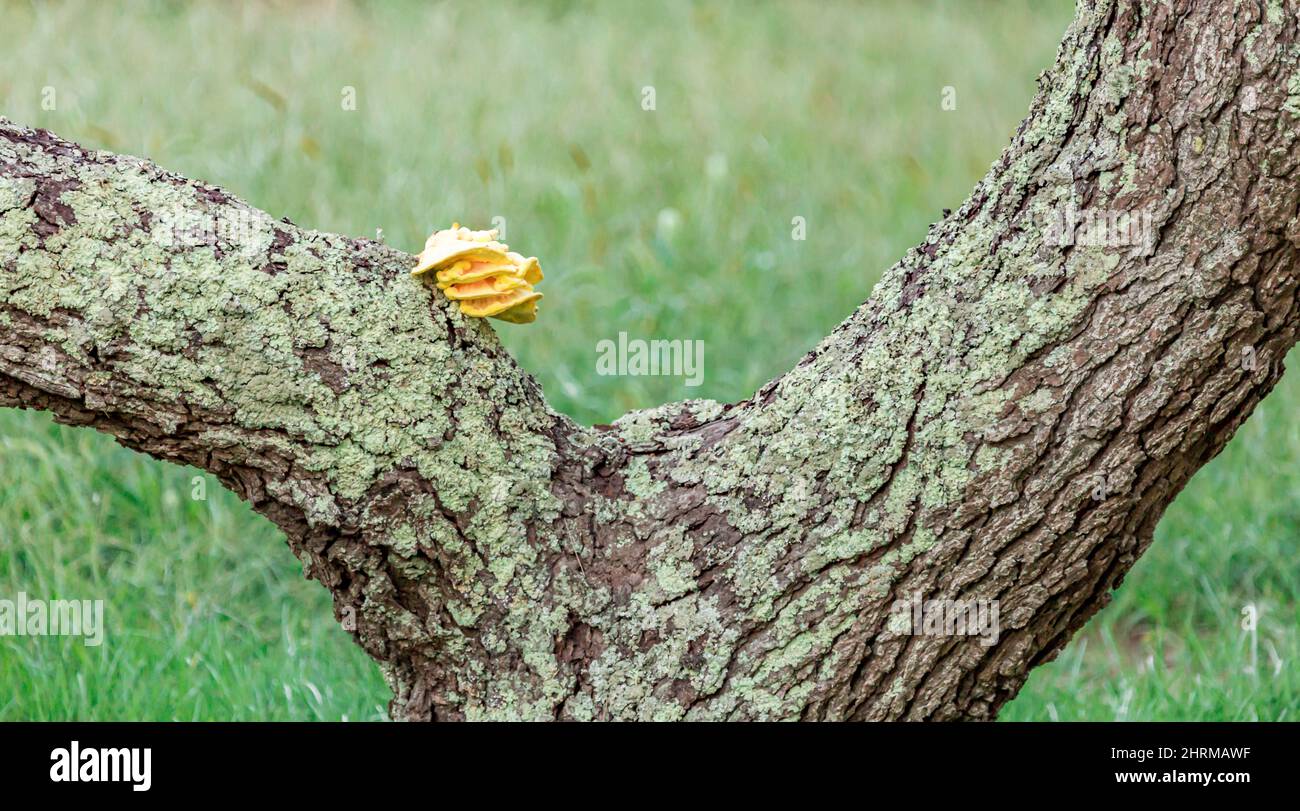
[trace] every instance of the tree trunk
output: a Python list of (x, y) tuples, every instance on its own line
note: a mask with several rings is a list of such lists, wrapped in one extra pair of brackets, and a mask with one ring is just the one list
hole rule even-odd
[[(216, 188), (0, 119), (0, 405), (51, 410), (61, 422), (98, 427), (134, 449), (208, 470), (283, 530), (306, 572), (331, 590), (337, 617), (387, 674), (395, 719), (557, 718), (816, 719), (987, 719), (1100, 608), (1150, 541), (1156, 520), (1193, 473), (1217, 453), (1276, 381), (1296, 336), (1300, 59), (1295, 2), (1084, 2), (1013, 141), (966, 202), (881, 279), (870, 299), (790, 371), (736, 405), (694, 400), (631, 413), (611, 425), (585, 428), (554, 412), (483, 321), (465, 318), (435, 289), (408, 275), (413, 257), (378, 243), (300, 229), (252, 208)], [(917, 600), (997, 607), (997, 635), (930, 634), (908, 623)]]

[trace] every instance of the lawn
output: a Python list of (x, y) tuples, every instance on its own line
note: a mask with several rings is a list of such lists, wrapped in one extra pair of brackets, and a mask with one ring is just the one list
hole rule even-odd
[[(137, 4), (132, 15), (90, 2), (36, 5), (0, 1), (0, 114), (96, 147), (146, 156), (170, 169), (222, 186), (256, 206), (310, 228), (374, 237), (415, 252), (433, 227), (504, 224), (511, 247), (539, 257), (547, 274), (539, 321), (531, 326), (494, 325), (518, 360), (540, 380), (553, 406), (585, 423), (608, 422), (627, 410), (688, 397), (740, 400), (791, 365), (868, 296), (872, 283), (949, 208), (956, 208), (1010, 139), (1071, 15), (1069, 2), (668, 3), (601, 2)], [(324, 589), (309, 582), (274, 527), (202, 474), (135, 455), (100, 434), (55, 426), (47, 415), (0, 411), (0, 594), (105, 600), (108, 639), (95, 649), (68, 638), (0, 638), (0, 719), (356, 720), (382, 718), (388, 693), (376, 669), (333, 621)], [(1300, 516), (1300, 430), (1290, 418), (1300, 400), (1300, 374), (1285, 379), (1222, 456), (1199, 473), (1162, 521), (1154, 544), (1107, 607), (1056, 661), (1036, 671), (1003, 719), (1295, 720), (1300, 712), (1300, 576), (1294, 563)], [(703, 383), (688, 389), (681, 378), (600, 376), (596, 343), (619, 334), (705, 342)], [(1253, 634), (1240, 627), (1246, 605), (1259, 616)]]

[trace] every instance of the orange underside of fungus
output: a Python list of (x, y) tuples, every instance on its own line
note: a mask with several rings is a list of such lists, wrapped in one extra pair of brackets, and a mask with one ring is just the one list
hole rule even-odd
[(530, 323), (536, 319), (536, 303), (543, 296), (532, 287), (544, 278), (538, 260), (510, 251), (507, 245), (497, 241), (497, 230), (473, 231), (454, 222), (450, 229), (435, 232), (429, 237), (412, 273), (417, 276), (434, 271), (437, 286), (451, 299), (459, 302), (462, 313), (474, 317), (492, 317), (512, 323)]

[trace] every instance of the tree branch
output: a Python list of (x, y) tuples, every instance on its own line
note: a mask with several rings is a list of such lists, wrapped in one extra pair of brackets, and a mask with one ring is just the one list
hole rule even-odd
[[(987, 718), (1017, 692), (1031, 667), (1051, 658), (1102, 604), (1148, 543), (1161, 512), (1199, 467), (1215, 455), (1282, 373), (1282, 357), (1297, 338), (1296, 261), (1300, 235), (1297, 14), (1244, 2), (1229, 16), (1212, 0), (1143, 5), (1084, 2), (1015, 139), (966, 203), (884, 275), (870, 299), (794, 368), (743, 403), (677, 402), (587, 430), (554, 413), (483, 322), (463, 318), (440, 294), (406, 275), (412, 258), (376, 243), (303, 230), (141, 160), (86, 151), (49, 134), (0, 122), (0, 405), (50, 409), (61, 421), (104, 429), (132, 448), (208, 469), (283, 529), (309, 573), (333, 592), (337, 614), (387, 673), (396, 718)], [(895, 603), (913, 599), (994, 603), (1001, 619), (996, 637), (930, 635), (899, 626)]]

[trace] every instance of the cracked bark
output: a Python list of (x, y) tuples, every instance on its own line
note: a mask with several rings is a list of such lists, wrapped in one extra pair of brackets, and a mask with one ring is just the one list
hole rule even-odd
[[(386, 672), (395, 718), (988, 719), (1098, 610), (1151, 540), (1156, 520), (1193, 473), (1218, 452), (1277, 380), (1297, 329), (1299, 51), (1296, 3), (1083, 2), (1018, 134), (968, 200), (884, 276), (868, 300), (792, 370), (739, 404), (688, 401), (630, 414), (610, 426), (582, 427), (555, 413), (483, 322), (466, 319), (438, 293), (407, 275), (412, 257), (377, 243), (304, 230), (139, 159), (98, 152), (0, 120), (0, 406), (48, 409), (63, 423), (96, 427), (141, 452), (207, 469), (281, 528), (307, 573), (331, 590), (337, 616)], [(913, 598), (998, 601), (998, 639), (912, 634), (889, 619), (892, 604)], [(1050, 225), (1069, 210), (1137, 217), (1139, 245), (1086, 224), (1064, 234)]]

